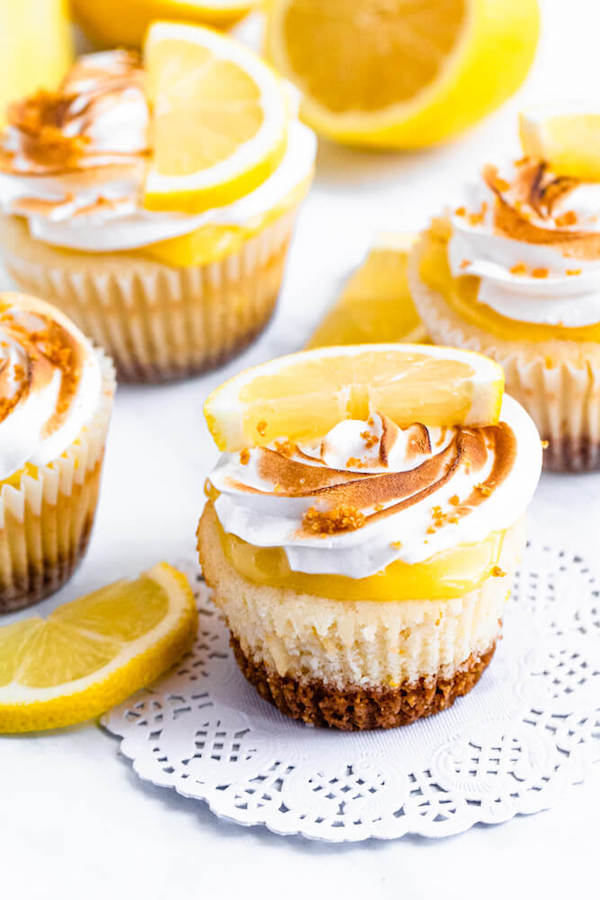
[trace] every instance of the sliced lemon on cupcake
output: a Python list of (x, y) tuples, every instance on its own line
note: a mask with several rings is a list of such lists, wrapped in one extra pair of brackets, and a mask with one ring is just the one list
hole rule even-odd
[(177, 661), (192, 645), (197, 630), (197, 612), (189, 583), (182, 573), (165, 563), (159, 563), (134, 581), (120, 581), (55, 609), (46, 619), (36, 616), (0, 627), (0, 732), (20, 732), (52, 728), (77, 723), (99, 715), (153, 680)]
[(159, 19), (176, 20), (208, 25), (221, 28), (228, 27), (238, 21), (249, 12), (260, 5), (260, 0), (166, 0), (86, 0), (72, 0), (73, 17), (95, 44), (106, 47), (125, 46), (139, 47), (150, 22)]
[(196, 213), (231, 203), (254, 190), (273, 173), (281, 161), (286, 149), (289, 113), (289, 96), (283, 82), (261, 59), (238, 42), (209, 28), (172, 22), (155, 22), (149, 28), (144, 46), (148, 97), (152, 110), (151, 141), (154, 151), (145, 183), (144, 204), (147, 209)]
[(474, 123), (509, 97), (521, 84), (533, 60), (539, 32), (538, 0), (443, 0), (425, 3), (405, 0), (269, 0), (266, 51), (278, 69), (304, 92), (303, 114), (309, 123), (324, 135), (343, 142), (388, 147), (413, 147), (429, 145), (454, 135)]
[(528, 156), (546, 161), (556, 174), (576, 177), (588, 181), (600, 181), (600, 113), (579, 113), (535, 111), (521, 113), (519, 121), (520, 137), (524, 153)]
[(427, 334), (411, 298), (407, 278), (407, 258), (415, 240), (415, 234), (399, 233), (387, 233), (379, 236), (364, 262), (349, 278), (339, 299), (327, 314), (308, 341), (307, 348), (336, 345), (398, 341), (415, 343), (426, 340)]
[(219, 449), (229, 451), (268, 444), (275, 440), (303, 441), (321, 437), (342, 420), (350, 418), (367, 419), (372, 408), (386, 415), (402, 427), (419, 421), (429, 426), (446, 425), (484, 426), (498, 423), (504, 388), (503, 368), (487, 357), (473, 352), (437, 346), (401, 344), (379, 344), (321, 348), (279, 358), (245, 371), (223, 384), (208, 397), (204, 409), (208, 427)]

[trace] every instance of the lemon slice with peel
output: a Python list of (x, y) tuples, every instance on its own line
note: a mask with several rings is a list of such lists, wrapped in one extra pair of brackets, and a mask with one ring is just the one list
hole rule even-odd
[(181, 23), (155, 22), (149, 27), (144, 46), (148, 98), (152, 108), (151, 140), (153, 155), (145, 183), (144, 204), (147, 209), (196, 213), (231, 203), (254, 190), (274, 172), (282, 159), (286, 148), (289, 117), (288, 93), (281, 79), (257, 56), (238, 42), (211, 29)]
[(385, 414), (402, 427), (417, 422), (429, 425), (462, 425), (481, 426), (498, 423), (504, 388), (503, 368), (489, 358), (474, 352), (436, 346), (403, 344), (376, 344), (319, 348), (279, 358), (242, 372), (216, 389), (207, 399), (204, 410), (209, 429), (219, 449), (229, 451), (268, 444), (279, 439), (294, 441), (311, 440), (321, 437), (340, 421), (350, 418), (366, 419), (373, 409)]
[(407, 258), (417, 236), (406, 233), (384, 233), (379, 236), (363, 263), (349, 278), (338, 301), (326, 315), (307, 343), (307, 348), (323, 346), (399, 341), (413, 343), (427, 340), (427, 334), (411, 298), (407, 278)]
[(521, 84), (533, 60), (539, 32), (538, 0), (437, 0), (433, 3), (415, 0), (269, 0), (265, 51), (276, 67), (304, 93), (303, 114), (306, 121), (325, 136), (347, 143), (391, 147), (419, 147), (441, 141), (472, 125), (508, 98)]
[(182, 573), (165, 563), (160, 563), (133, 581), (120, 581), (57, 608), (46, 619), (35, 616), (0, 628), (0, 733), (46, 729), (73, 724), (99, 715), (153, 680), (177, 661), (192, 645), (197, 629), (197, 612), (189, 583)]
[(583, 180), (600, 181), (600, 113), (552, 113), (547, 110), (537, 113), (533, 111), (522, 113), (519, 119), (519, 128), (522, 147), (526, 155), (546, 161), (554, 173), (560, 175), (573, 176)]
[(161, 19), (184, 21), (222, 28), (231, 26), (253, 9), (260, 5), (260, 0), (169, 0), (114, 0), (72, 0), (71, 4), (75, 20), (95, 44), (105, 47), (125, 46), (140, 47), (146, 30), (151, 21)]

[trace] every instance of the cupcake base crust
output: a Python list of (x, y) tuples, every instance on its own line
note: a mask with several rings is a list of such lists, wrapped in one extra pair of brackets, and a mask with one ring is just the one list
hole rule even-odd
[(262, 662), (255, 662), (245, 654), (238, 640), (232, 634), (230, 641), (239, 667), (245, 677), (257, 690), (263, 698), (274, 705), (285, 715), (312, 725), (347, 731), (391, 728), (410, 724), (418, 719), (432, 715), (450, 707), (458, 697), (464, 696), (474, 687), (489, 664), (495, 651), (495, 643), (484, 654), (471, 654), (461, 667), (450, 676), (443, 675), (422, 677), (415, 682), (406, 682), (396, 687), (350, 687), (343, 689), (314, 680), (301, 680), (269, 670)]
[(28, 571), (15, 577), (10, 585), (0, 587), (0, 614), (12, 612), (35, 604), (58, 591), (71, 577), (86, 553), (94, 518), (92, 514), (84, 524), (84, 530), (78, 545), (72, 549), (68, 557), (47, 562), (38, 568), (33, 567)]

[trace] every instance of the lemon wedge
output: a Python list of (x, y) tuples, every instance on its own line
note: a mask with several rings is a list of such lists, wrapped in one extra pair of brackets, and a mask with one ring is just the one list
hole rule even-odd
[(183, 21), (223, 28), (229, 27), (261, 4), (259, 0), (166, 0), (117, 0), (70, 0), (75, 20), (95, 45), (110, 48), (121, 46), (140, 47), (146, 30), (151, 21), (159, 19)]
[(178, 23), (155, 22), (149, 27), (144, 46), (148, 98), (152, 108), (151, 142), (154, 150), (145, 185), (144, 204), (147, 209), (196, 213), (231, 203), (255, 189), (275, 171), (285, 153), (289, 120), (288, 95), (283, 82), (261, 59), (238, 42), (209, 28)]
[(600, 181), (600, 113), (571, 114), (526, 112), (521, 114), (519, 118), (520, 139), (525, 155), (544, 160), (549, 164), (553, 172), (559, 175), (572, 176), (589, 181)]
[(326, 315), (309, 340), (307, 348), (323, 346), (400, 341), (413, 343), (427, 340), (427, 334), (414, 305), (409, 290), (407, 278), (407, 258), (416, 238), (415, 234), (397, 233), (387, 233), (379, 236), (364, 262), (349, 278), (338, 301)]
[(437, 346), (402, 344), (375, 344), (319, 348), (279, 358), (242, 372), (222, 385), (209, 395), (204, 410), (209, 429), (219, 449), (229, 451), (268, 444), (277, 439), (299, 441), (320, 438), (340, 421), (350, 418), (366, 419), (374, 408), (402, 426), (418, 422), (428, 425), (462, 425), (481, 426), (498, 423), (504, 388), (504, 375), (501, 367), (487, 357), (473, 352)]
[(265, 50), (277, 68), (304, 93), (303, 116), (319, 133), (341, 142), (386, 147), (418, 147), (440, 142), (473, 124), (508, 98), (521, 84), (533, 60), (539, 33), (539, 12), (537, 0), (438, 0), (434, 3), (413, 0), (269, 0)]
[(46, 729), (73, 724), (97, 716), (152, 681), (173, 664), (191, 647), (197, 630), (197, 613), (191, 588), (184, 575), (166, 563), (159, 563), (134, 581), (120, 581), (55, 609), (46, 619), (36, 616), (0, 628), (0, 733)]

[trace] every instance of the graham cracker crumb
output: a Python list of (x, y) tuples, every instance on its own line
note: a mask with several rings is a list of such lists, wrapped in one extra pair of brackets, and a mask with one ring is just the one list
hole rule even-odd
[(311, 507), (304, 513), (302, 521), (303, 528), (307, 531), (319, 534), (327, 534), (360, 529), (365, 523), (365, 515), (355, 507), (347, 505), (343, 505), (324, 512)]

